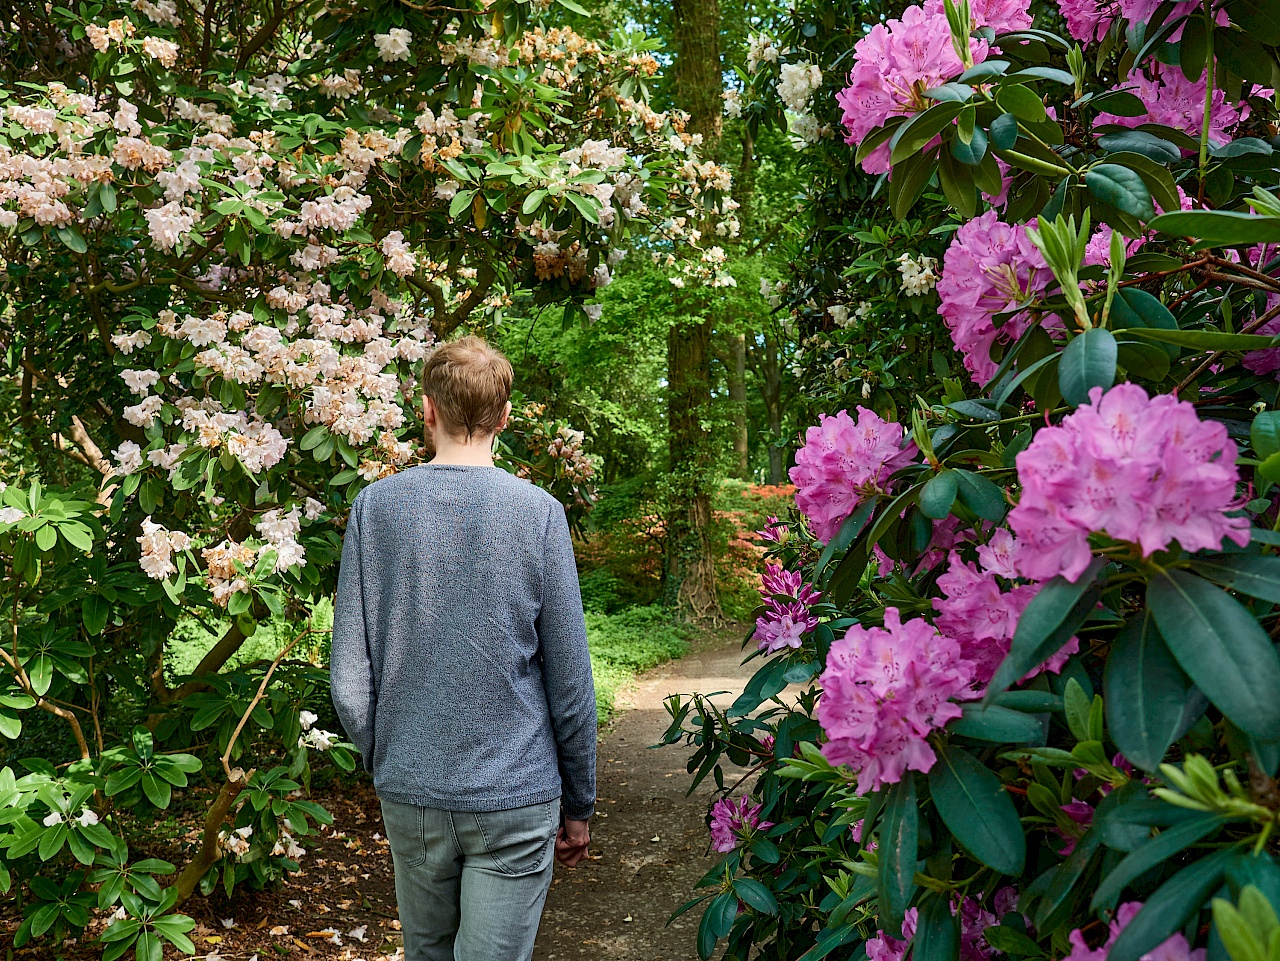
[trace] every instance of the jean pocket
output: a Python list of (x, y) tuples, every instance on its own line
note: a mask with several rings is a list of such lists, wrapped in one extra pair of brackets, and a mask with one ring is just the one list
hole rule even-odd
[(545, 868), (553, 850), (559, 804), (557, 800), (505, 811), (475, 813), (475, 817), (484, 843), (486, 853), (502, 873), (511, 876), (520, 876), (538, 873)]
[(396, 866), (403, 868), (412, 868), (422, 864), (428, 859), (424, 831), (425, 812), (422, 807), (384, 800), (381, 803), (385, 832)]

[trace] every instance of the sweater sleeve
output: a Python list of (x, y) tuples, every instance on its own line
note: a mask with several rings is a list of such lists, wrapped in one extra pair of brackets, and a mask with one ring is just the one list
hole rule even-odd
[(344, 539), (336, 596), (331, 640), (330, 669), (331, 696), (339, 719), (350, 740), (361, 753), (364, 769), (373, 772), (375, 718), (377, 701), (369, 639), (367, 634), (361, 568), (361, 551), (357, 508), (353, 504)]
[(594, 812), (597, 721), (595, 697), (583, 610), (570, 532), (562, 508), (557, 504), (551, 506), (545, 537), (545, 561), (541, 609), (536, 626), (542, 651), (544, 679), (554, 733), (563, 788), (562, 805), (567, 818), (586, 821)]

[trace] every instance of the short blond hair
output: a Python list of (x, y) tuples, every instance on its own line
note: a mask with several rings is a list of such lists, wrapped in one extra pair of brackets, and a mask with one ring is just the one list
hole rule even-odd
[(513, 384), (513, 369), (507, 357), (479, 337), (469, 335), (440, 346), (426, 359), (422, 378), (424, 395), (432, 400), (442, 427), (450, 436), (467, 438), (496, 434), (502, 425)]

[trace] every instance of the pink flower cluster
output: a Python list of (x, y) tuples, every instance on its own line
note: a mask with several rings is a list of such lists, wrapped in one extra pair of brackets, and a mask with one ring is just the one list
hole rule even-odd
[[(938, 614), (934, 621), (939, 631), (959, 643), (962, 658), (974, 664), (974, 682), (980, 688), (985, 687), (1007, 654), (1021, 614), (1039, 590), (1039, 585), (1021, 584), (1004, 591), (997, 576), (1012, 581), (1018, 576), (1015, 565), (1018, 546), (1007, 530), (998, 530), (988, 544), (978, 549), (982, 567), (964, 562), (954, 551), (950, 556), (950, 568), (938, 580), (938, 588), (945, 596), (933, 599)], [(1059, 673), (1069, 657), (1079, 650), (1078, 639), (1072, 638), (1063, 648), (1026, 676), (1030, 677), (1043, 671)]]
[(941, 301), (940, 313), (948, 327), (956, 347), (964, 356), (964, 364), (977, 384), (985, 384), (999, 367), (990, 354), (995, 343), (1010, 343), (1022, 335), (1035, 320), (1035, 313), (1025, 310), (1006, 320), (999, 329), (992, 320), (996, 314), (1009, 310), (1028, 298), (1042, 293), (1055, 281), (1042, 255), (1031, 242), (1023, 225), (1009, 225), (1000, 221), (996, 211), (990, 210), (965, 223), (956, 233), (945, 255), (943, 274), (936, 287)]
[(869, 961), (904, 961), (918, 925), (918, 909), (913, 907), (905, 912), (902, 928), (902, 941), (887, 935), (883, 930), (877, 930), (876, 936), (867, 940), (865, 947)]
[[(1006, 886), (995, 893), (992, 899), (994, 913), (985, 908), (980, 900), (974, 897), (966, 897), (958, 902), (952, 901), (952, 913), (959, 916), (961, 930), (960, 961), (989, 961), (999, 953), (986, 941), (985, 928), (1001, 923), (1001, 918), (1016, 910), (1018, 895), (1013, 886)], [(881, 929), (866, 944), (869, 961), (903, 961), (908, 951), (918, 925), (918, 911), (914, 907), (905, 913), (901, 940), (888, 936)]]
[(1226, 516), (1236, 505), (1236, 446), (1221, 423), (1200, 421), (1193, 406), (1170, 395), (1150, 396), (1138, 385), (1123, 382), (1106, 392), (1094, 387), (1090, 404), (1083, 405), (1056, 427), (1042, 429), (1016, 460), (1023, 496), (1007, 519), (1022, 545), (1018, 566), (1024, 576), (1040, 581), (1061, 574), (1074, 583), (1091, 561), (1089, 533), (1097, 532), (1138, 545), (1145, 557), (1177, 540), (1184, 550), (1218, 549), (1226, 536), (1242, 546), (1249, 541), (1248, 518)]
[(757, 618), (755, 634), (761, 648), (772, 654), (787, 647), (800, 648), (803, 634), (813, 630), (820, 620), (810, 612), (809, 607), (820, 599), (821, 595), (813, 586), (804, 584), (801, 573), (768, 563), (759, 589), (765, 608), (764, 614)]
[[(925, 97), (925, 91), (954, 79), (965, 70), (952, 44), (950, 29), (944, 12), (929, 12), (918, 5), (905, 9), (902, 19), (875, 25), (854, 47), (855, 60), (848, 87), (837, 94), (837, 101), (843, 111), (842, 122), (847, 131), (846, 142), (855, 145), (893, 116), (912, 115), (925, 109), (933, 103)], [(865, 158), (861, 164), (867, 172), (882, 173), (889, 169), (890, 150), (886, 142)], [(973, 63), (985, 61), (989, 47), (984, 40), (970, 40)], [(984, 12), (989, 6), (997, 16), (1008, 16), (998, 11), (1009, 4), (1007, 0), (990, 0), (982, 5)]]
[[(1028, 29), (1032, 26), (1033, 19), (1030, 13), (1028, 0), (970, 0), (970, 16), (973, 27), (989, 27), (997, 34)], [(926, 14), (945, 16), (944, 0), (925, 0), (923, 7)]]
[(937, 758), (926, 737), (962, 713), (952, 697), (972, 697), (973, 664), (962, 658), (959, 645), (920, 618), (903, 623), (897, 608), (886, 608), (883, 629), (854, 626), (832, 645), (821, 681), (823, 693), (817, 707), (817, 718), (829, 738), (821, 750), (833, 765), (848, 764), (858, 776), (858, 792), (864, 794), (900, 780), (906, 770), (928, 772)]
[[(1116, 19), (1122, 18), (1132, 23), (1147, 23), (1160, 4), (1162, 0), (1058, 0), (1058, 5), (1067, 22), (1068, 30), (1072, 37), (1086, 43), (1100, 41)], [(1166, 23), (1201, 10), (1200, 0), (1180, 0), (1172, 5), (1173, 9), (1166, 18)], [(1217, 22), (1224, 27), (1228, 24), (1224, 9), (1219, 13)], [(1179, 26), (1169, 38), (1174, 42), (1180, 39), (1183, 27)]]
[(917, 451), (914, 441), (904, 444), (904, 429), (900, 424), (887, 422), (869, 410), (858, 406), (856, 422), (844, 409), (834, 416), (822, 415), (819, 424), (807, 429), (804, 446), (796, 453), (796, 466), (789, 471), (790, 479), (796, 484), (796, 506), (809, 518), (815, 537), (825, 543), (837, 533), (840, 525), (867, 496), (889, 492), (889, 478), (896, 471), (914, 461)]
[[(1242, 365), (1254, 373), (1260, 375), (1271, 373), (1280, 377), (1280, 347), (1248, 352), (1242, 359)], [(1257, 245), (1247, 253), (1248, 264), (1258, 270), (1265, 272), (1268, 264), (1280, 256), (1280, 245), (1273, 244)], [(1272, 319), (1254, 332), (1258, 334), (1274, 336), (1280, 332), (1280, 316)], [(1266, 309), (1268, 313), (1280, 304), (1280, 294), (1267, 294)], [(1280, 272), (1273, 268), (1269, 275), (1275, 276)]]
[[(1095, 949), (1090, 949), (1080, 928), (1068, 935), (1072, 950), (1063, 961), (1106, 961), (1110, 950), (1123, 929), (1132, 921), (1142, 907), (1142, 902), (1128, 902), (1119, 906), (1109, 926), (1109, 936), (1106, 943)], [(1141, 957), (1140, 961), (1205, 961), (1206, 949), (1192, 949), (1184, 935), (1178, 932)]]
[(789, 538), (789, 526), (781, 521), (775, 516), (768, 516), (765, 528), (755, 531), (756, 535), (762, 540), (781, 545), (785, 544)]
[[(1175, 128), (1198, 140), (1202, 128), (1205, 104), (1205, 84), (1203, 76), (1199, 81), (1189, 81), (1178, 67), (1152, 67), (1153, 77), (1137, 71), (1121, 87), (1129, 89), (1147, 106), (1147, 114), (1129, 118), (1102, 112), (1096, 122), (1114, 124), (1132, 128), (1142, 124), (1153, 123)], [(1228, 130), (1247, 117), (1249, 107), (1238, 108), (1227, 100), (1224, 91), (1215, 88), (1210, 109), (1210, 140), (1222, 145), (1231, 139)]]
[(714, 804), (711, 810), (710, 829), (713, 847), (717, 852), (726, 853), (735, 849), (743, 837), (754, 831), (768, 829), (774, 825), (770, 822), (760, 822), (761, 803), (751, 804), (748, 797), (743, 796), (736, 798), (724, 798)]

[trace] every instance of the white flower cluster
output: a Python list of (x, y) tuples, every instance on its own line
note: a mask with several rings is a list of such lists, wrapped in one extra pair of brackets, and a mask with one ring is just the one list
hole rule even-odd
[(186, 551), (191, 547), (191, 539), (186, 533), (179, 531), (170, 531), (155, 523), (148, 516), (142, 523), (142, 534), (136, 539), (141, 548), (140, 567), (150, 577), (157, 580), (162, 580), (178, 572), (172, 560), (172, 553)]
[(381, 243), (380, 248), (386, 260), (386, 266), (399, 277), (403, 277), (413, 273), (417, 268), (417, 257), (409, 248), (401, 231), (397, 230), (389, 232)]
[(251, 826), (244, 826), (233, 830), (222, 832), (219, 837), (221, 847), (233, 856), (239, 857), (249, 852), (250, 846), (249, 838), (254, 834)]
[(934, 289), (938, 281), (937, 259), (922, 254), (917, 261), (909, 254), (904, 254), (897, 258), (898, 269), (901, 276), (901, 290), (909, 296), (920, 296)]
[(757, 34), (748, 36), (748, 51), (747, 62), (749, 74), (756, 74), (761, 64), (777, 62), (779, 58), (780, 52), (772, 39), (763, 34)]
[(386, 34), (375, 34), (374, 39), (375, 46), (381, 59), (386, 62), (393, 62), (408, 59), (410, 54), (409, 44), (413, 37), (409, 30), (401, 28), (391, 28)]
[(806, 112), (812, 94), (822, 86), (822, 73), (815, 64), (808, 62), (782, 64), (780, 71), (780, 76), (776, 88), (779, 96), (789, 109), (798, 114)]
[(741, 118), (743, 110), (743, 102), (741, 94), (737, 89), (730, 89), (722, 92), (722, 98), (724, 102), (724, 116), (729, 119), (736, 119)]
[(295, 537), (301, 531), (300, 509), (296, 507), (286, 513), (279, 509), (273, 509), (266, 512), (255, 522), (255, 528), (267, 543), (260, 551), (260, 555), (271, 549), (277, 553), (273, 571), (278, 573), (294, 566), (306, 566), (305, 550)]
[(75, 818), (66, 818), (61, 811), (53, 810), (41, 822), (47, 827), (53, 827), (59, 824), (68, 823), (75, 823), (85, 827), (98, 824), (100, 819), (96, 813), (86, 806)]

